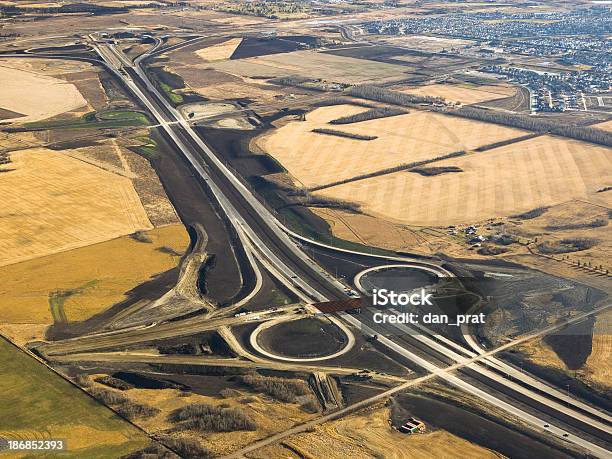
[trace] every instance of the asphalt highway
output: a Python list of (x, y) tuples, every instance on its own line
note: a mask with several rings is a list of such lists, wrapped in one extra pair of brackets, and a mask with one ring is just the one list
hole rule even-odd
[[(344, 297), (338, 285), (299, 248), (277, 224), (275, 218), (238, 177), (229, 170), (170, 104), (161, 95), (149, 80), (142, 69), (137, 65), (133, 67), (127, 66), (128, 85), (132, 84), (137, 87), (136, 93), (163, 126), (165, 131), (174, 141), (194, 167), (204, 177), (221, 207), (235, 223), (238, 231), (242, 230), (255, 247), (259, 256), (276, 265), (285, 275), (285, 280), (291, 283), (294, 288), (301, 291), (303, 300), (326, 300)], [(446, 381), (535, 426), (540, 426), (559, 438), (570, 441), (601, 457), (607, 457), (609, 453), (606, 449), (581, 437), (570, 436), (566, 429), (549, 423), (545, 420), (500, 398), (448, 372), (440, 373), (441, 367), (431, 362), (437, 352), (442, 358), (452, 362), (452, 358), (426, 344), (428, 358), (421, 357), (392, 341), (382, 337), (386, 346), (430, 372), (442, 374)], [(363, 330), (373, 330), (353, 317), (345, 314), (343, 319)], [(499, 384), (505, 391), (505, 397), (517, 392), (506, 379)], [(592, 433), (592, 425), (583, 426), (585, 433)], [(538, 399), (529, 394), (533, 404)], [(559, 418), (566, 413), (557, 413)]]
[[(146, 59), (146, 54), (134, 64), (127, 62), (110, 45), (93, 45), (111, 70), (154, 117), (168, 141), (178, 149), (209, 188), (221, 211), (228, 217), (245, 246), (249, 247), (264, 266), (276, 272), (284, 283), (305, 302), (311, 302), (345, 298), (342, 285), (307, 256), (275, 219), (274, 215), (261, 203), (241, 180), (224, 164), (150, 82), (139, 64)], [(505, 379), (499, 380), (497, 376), (485, 376), (500, 386), (495, 390), (489, 385), (484, 391), (481, 384), (472, 382), (476, 377), (472, 368), (460, 377), (450, 372), (455, 365), (469, 367), (470, 360), (463, 360), (425, 341), (408, 338), (409, 342), (401, 344), (382, 335), (379, 341), (389, 349), (449, 383), (513, 415), (536, 428), (579, 446), (599, 457), (611, 457), (607, 449), (580, 436), (573, 435), (561, 426), (549, 423), (533, 405), (545, 403), (530, 395), (522, 393)], [(150, 327), (88, 336), (47, 345), (42, 350), (48, 355), (58, 355), (77, 352), (88, 352), (148, 340), (179, 336), (238, 323), (234, 318), (209, 319), (205, 317), (197, 321), (154, 324)], [(376, 329), (352, 316), (344, 313), (343, 320), (367, 334), (376, 334)], [(555, 418), (565, 422), (568, 411), (552, 407)], [(578, 417), (582, 432), (591, 435), (592, 422), (584, 423)], [(521, 406), (526, 395), (530, 400), (530, 408)], [(485, 359), (486, 354), (470, 358), (476, 360)], [(484, 374), (478, 370), (479, 377)]]

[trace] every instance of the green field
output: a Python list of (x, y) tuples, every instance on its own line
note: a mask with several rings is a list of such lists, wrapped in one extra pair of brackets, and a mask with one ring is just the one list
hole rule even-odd
[[(91, 398), (83, 392), (4, 339), (0, 337), (0, 367), (2, 374), (0, 381), (0, 436), (9, 439), (61, 439), (67, 442), (67, 451), (61, 457), (86, 458), (100, 458), (119, 457), (146, 446), (149, 442), (146, 435)], [(35, 454), (35, 458), (57, 457), (57, 453)]]
[(183, 97), (179, 94), (175, 93), (171, 86), (168, 86), (170, 85), (164, 83), (160, 83), (160, 86), (169, 98), (171, 102), (175, 105), (181, 104), (183, 101)]

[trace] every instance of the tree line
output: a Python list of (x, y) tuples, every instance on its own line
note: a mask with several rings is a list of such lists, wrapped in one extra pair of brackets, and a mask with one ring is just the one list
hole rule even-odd
[(608, 132), (597, 128), (564, 124), (549, 120), (525, 115), (499, 112), (469, 107), (463, 107), (459, 109), (451, 111), (443, 111), (447, 114), (475, 120), (508, 126), (526, 130), (544, 133), (549, 133), (582, 141), (589, 142), (606, 146), (612, 146), (612, 132)]
[(467, 153), (463, 150), (454, 152), (448, 154), (425, 160), (402, 164), (388, 168), (372, 172), (351, 177), (326, 184), (321, 185), (310, 188), (309, 191), (311, 192), (361, 180), (388, 174), (405, 170), (408, 170), (434, 162), (465, 155)]
[(416, 104), (426, 103), (427, 104), (444, 104), (444, 99), (437, 97), (409, 94), (378, 87), (371, 85), (358, 85), (350, 88), (347, 92), (351, 96), (402, 106), (412, 106)]
[(328, 123), (334, 125), (355, 123), (370, 120), (394, 116), (408, 113), (407, 111), (399, 108), (381, 107), (383, 108), (375, 108), (359, 113), (338, 118), (331, 121)]

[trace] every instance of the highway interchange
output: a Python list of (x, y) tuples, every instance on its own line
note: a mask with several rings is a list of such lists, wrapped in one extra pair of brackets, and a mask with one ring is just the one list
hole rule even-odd
[[(109, 332), (103, 332), (39, 346), (39, 352), (51, 360), (64, 361), (130, 360), (151, 361), (171, 358), (105, 352), (101, 351), (144, 343), (167, 337), (187, 336), (201, 331), (232, 327), (250, 320), (246, 317), (234, 317), (231, 312), (248, 303), (261, 288), (261, 269), (265, 270), (304, 304), (346, 299), (346, 290), (353, 287), (332, 275), (305, 252), (304, 245), (335, 253), (339, 257), (351, 253), (371, 260), (373, 266), (384, 264), (421, 266), (445, 276), (454, 275), (435, 260), (427, 261), (401, 256), (373, 255), (348, 251), (304, 238), (285, 227), (251, 190), (208, 146), (205, 141), (166, 99), (149, 78), (143, 65), (151, 57), (194, 42), (201, 38), (194, 38), (170, 47), (164, 46), (163, 38), (155, 38), (151, 48), (132, 62), (113, 45), (91, 33), (87, 41), (99, 58), (75, 57), (102, 65), (119, 80), (137, 102), (146, 109), (167, 140), (184, 158), (210, 191), (223, 214), (233, 227), (246, 254), (254, 280), (252, 289), (227, 310), (177, 321), (156, 323)], [(612, 417), (604, 410), (584, 402), (500, 360), (496, 354), (538, 334), (543, 335), (606, 309), (611, 305), (607, 305), (486, 352), (468, 332), (465, 343), (458, 343), (420, 325), (376, 324), (371, 319), (372, 310), (367, 309), (358, 315), (341, 313), (327, 316), (354, 341), (353, 334), (377, 335), (379, 344), (392, 356), (411, 363), (427, 373), (426, 380), (437, 378), (518, 419), (528, 427), (596, 457), (612, 457), (610, 446)], [(320, 418), (315, 423), (330, 420), (417, 384), (423, 377), (406, 381), (376, 396)], [(287, 361), (271, 354), (255, 357), (260, 365), (326, 369), (315, 362)], [(256, 322), (295, 320), (295, 305), (267, 314), (259, 314)], [(255, 448), (283, 438), (282, 433), (230, 456), (235, 457)], [(301, 430), (299, 426), (284, 433), (289, 435)], [(76, 58), (62, 53), (49, 57)], [(209, 358), (209, 365), (220, 364)], [(174, 356), (175, 361), (188, 358)]]

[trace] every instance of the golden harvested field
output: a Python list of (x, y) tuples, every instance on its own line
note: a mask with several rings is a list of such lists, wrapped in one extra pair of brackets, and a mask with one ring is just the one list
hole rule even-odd
[(334, 209), (320, 208), (311, 208), (312, 212), (326, 220), (335, 236), (339, 238), (364, 244), (394, 250), (413, 249), (427, 240), (421, 232), (413, 231), (400, 225), (394, 224), (385, 220), (367, 215)]
[(11, 168), (17, 169), (0, 176), (0, 194), (3, 198), (3, 208), (0, 212), (0, 266), (6, 265), (58, 252), (104, 241), (143, 229), (150, 229), (152, 226), (130, 179), (111, 173), (58, 152), (42, 148), (36, 148), (13, 153)]
[[(525, 133), (520, 130), (422, 111), (415, 111), (408, 114), (344, 125), (327, 125), (330, 120), (368, 110), (362, 107), (340, 105), (328, 107), (321, 107), (306, 115), (306, 121), (294, 121), (257, 139), (257, 146), (278, 160), (288, 171), (296, 181), (307, 187), (317, 186), (406, 163), (430, 159), (459, 150), (470, 149), (487, 144), (520, 136)], [(345, 132), (379, 137), (375, 140), (365, 141), (310, 132), (316, 128), (329, 128)]]
[(612, 131), (612, 120), (608, 120), (608, 121), (594, 125), (593, 127), (595, 128), (602, 129), (608, 131)]
[(513, 95), (517, 90), (509, 86), (497, 85), (476, 86), (472, 85), (438, 84), (429, 85), (405, 89), (401, 92), (419, 95), (437, 97), (441, 97), (449, 102), (467, 104), (472, 104), (480, 102), (503, 98)]
[(434, 163), (435, 166), (459, 166), (464, 172), (443, 174), (429, 177), (404, 171), (346, 184), (323, 190), (319, 193), (325, 196), (360, 203), (365, 212), (405, 224), (436, 226), (477, 222), (491, 218), (515, 214), (542, 206), (552, 205), (574, 199), (589, 199), (610, 205), (610, 198), (595, 191), (612, 182), (612, 160), (609, 149), (587, 143), (547, 136), (542, 136), (491, 150)]
[[(612, 356), (612, 312), (609, 311), (598, 316), (593, 328), (592, 345), (592, 350), (584, 365), (576, 371), (570, 373), (583, 382), (597, 386), (607, 388), (611, 387), (612, 375), (612, 370), (610, 367), (610, 363)], [(569, 371), (564, 362), (560, 359), (552, 348), (542, 340), (536, 340), (522, 344), (518, 349), (526, 355), (529, 360), (539, 366), (557, 369), (563, 371)]]
[(352, 84), (398, 80), (407, 76), (405, 67), (397, 65), (316, 52), (308, 50), (274, 54), (214, 63), (210, 66), (219, 71), (244, 77), (263, 76), (273, 77), (295, 75), (303, 77)]
[[(52, 324), (59, 308), (63, 311), (68, 321), (82, 321), (125, 299), (125, 293), (155, 275), (175, 267), (179, 261), (179, 256), (171, 254), (168, 248), (180, 255), (189, 245), (189, 238), (182, 224), (153, 229), (147, 233), (153, 243), (139, 242), (128, 236), (101, 243), (0, 268), (0, 323), (19, 324)], [(26, 329), (11, 328), (17, 336)], [(51, 312), (53, 303), (55, 314)]]
[(0, 64), (0, 80), (4, 86), (0, 92), (0, 107), (25, 115), (26, 116), (13, 119), (20, 122), (30, 122), (42, 120), (79, 108), (87, 106), (87, 102), (78, 90), (75, 85), (60, 79), (29, 71), (12, 68), (10, 61), (2, 60)]
[[(342, 459), (349, 457), (402, 459), (407, 458), (472, 458), (476, 459), (499, 458), (497, 454), (444, 431), (410, 435), (402, 434), (393, 430), (389, 424), (389, 410), (385, 407), (366, 414), (354, 415), (316, 427), (315, 431), (296, 435), (282, 442), (293, 450), (299, 452), (300, 457)], [(271, 457), (265, 448), (247, 457), (261, 459)]]
[(598, 385), (610, 387), (612, 379), (612, 369), (610, 363), (612, 360), (612, 312), (610, 311), (598, 316), (594, 325), (592, 344), (592, 351), (583, 369), (585, 373), (585, 377)]
[(526, 342), (517, 347), (517, 349), (526, 356), (528, 360), (539, 366), (556, 369), (564, 371), (567, 370), (565, 363), (561, 360), (552, 348), (542, 340), (539, 339)]
[(51, 76), (59, 75), (68, 76), (71, 74), (86, 72), (96, 72), (100, 71), (92, 64), (84, 62), (71, 60), (48, 59), (42, 58), (16, 58), (4, 59), (0, 58), (0, 65), (36, 74), (41, 74)]
[(232, 38), (232, 39), (195, 51), (196, 54), (205, 61), (210, 62), (229, 59), (232, 55), (236, 49), (242, 42), (242, 38)]

